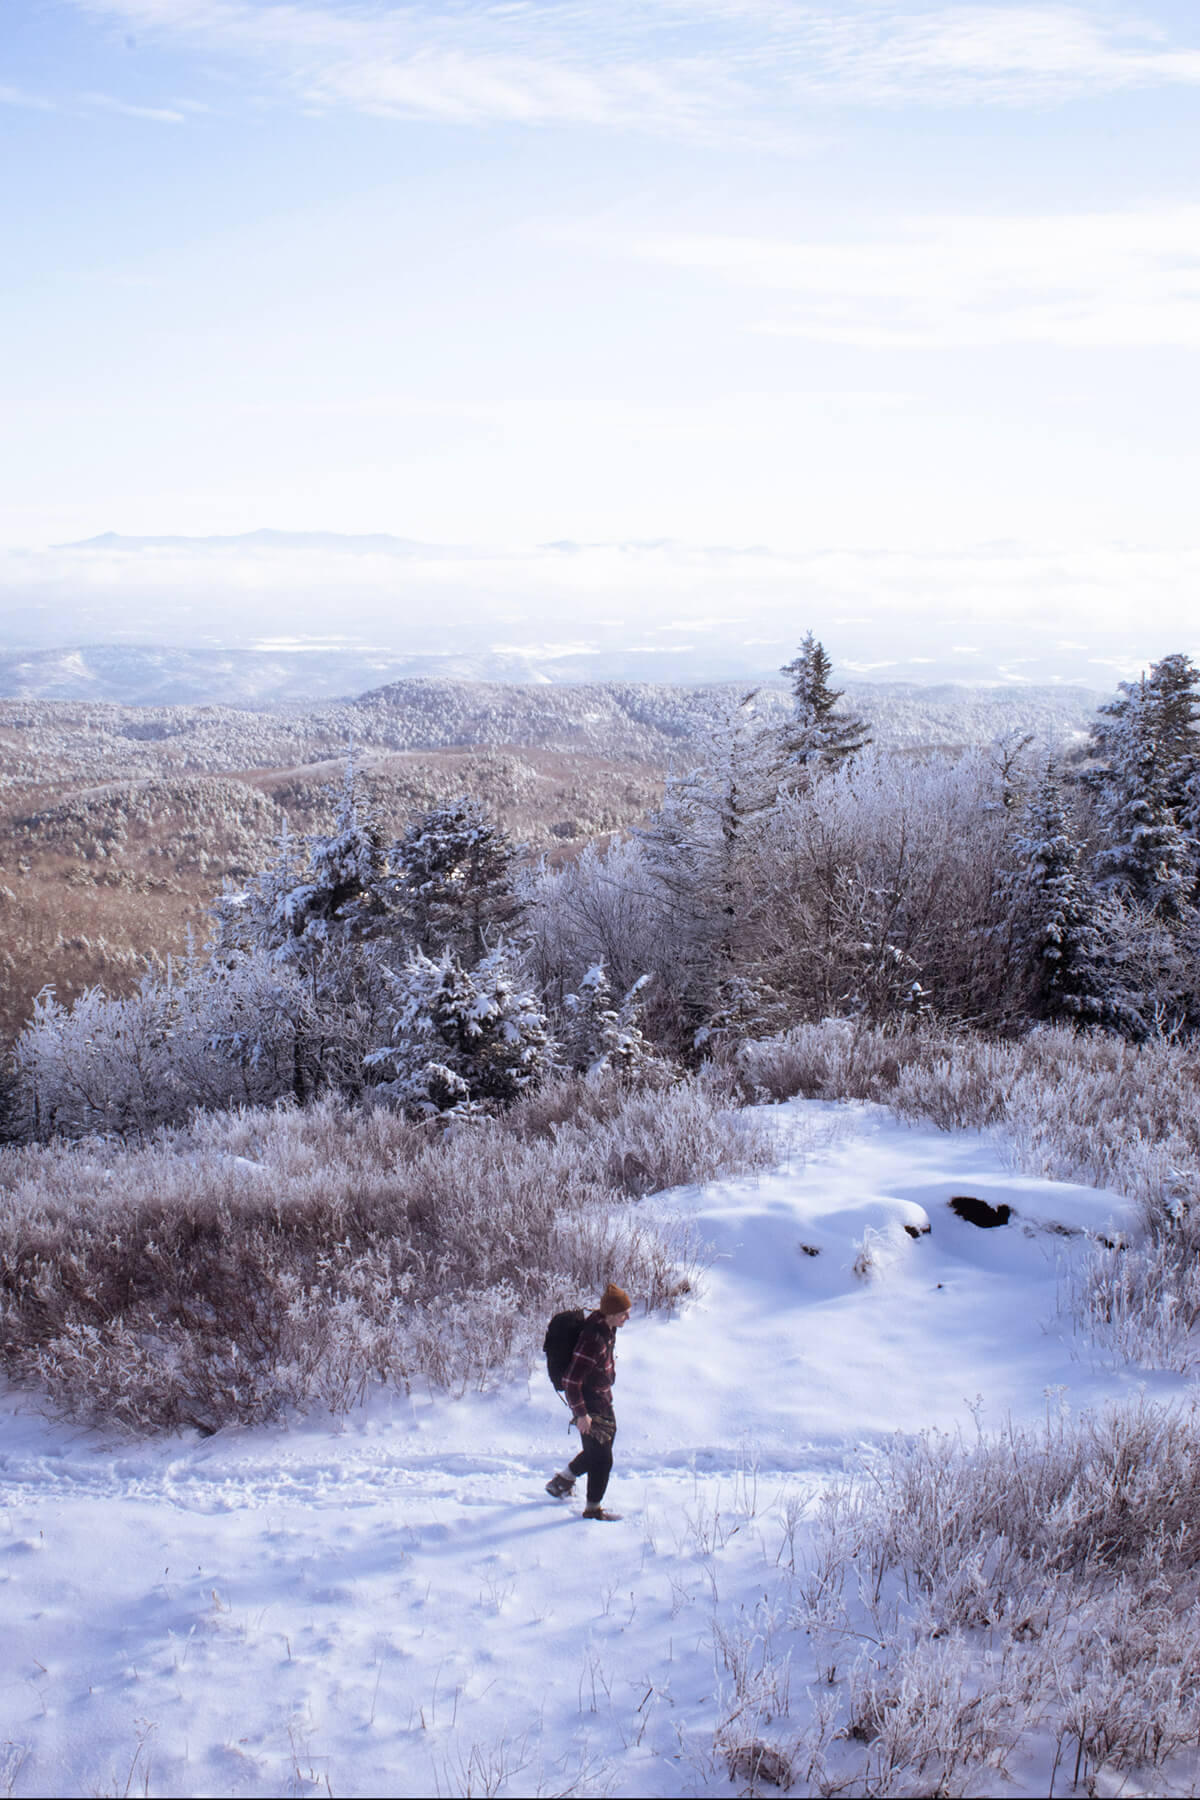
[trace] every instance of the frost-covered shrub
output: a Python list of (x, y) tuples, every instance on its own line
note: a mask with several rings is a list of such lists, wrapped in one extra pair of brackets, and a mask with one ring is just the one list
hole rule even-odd
[[(759, 1628), (755, 1687), (775, 1695), (772, 1735), (809, 1793), (884, 1796), (1100, 1791), (1101, 1780), (1163, 1792), (1153, 1774), (1200, 1735), (1200, 1655), (1192, 1615), (1200, 1565), (1200, 1425), (1194, 1412), (1141, 1402), (1101, 1414), (1051, 1416), (1041, 1430), (1006, 1429), (973, 1441), (934, 1432), (888, 1441), (861, 1472), (825, 1494), (809, 1552), (764, 1604), (772, 1629)], [(821, 1676), (797, 1718), (796, 1646), (778, 1617), (790, 1605), (790, 1621)], [(717, 1727), (718, 1745), (749, 1726), (736, 1713)]]
[[(600, 962), (617, 991), (628, 991), (647, 970), (660, 974), (670, 968), (674, 939), (668, 919), (646, 902), (649, 877), (644, 846), (635, 839), (620, 839), (603, 848), (590, 844), (579, 857), (559, 867), (544, 866), (526, 877), (522, 890), (526, 905), (523, 926), (532, 973), (550, 1004), (561, 1007), (567, 993), (574, 990), (581, 970)], [(664, 982), (657, 980), (647, 999), (666, 1004)]]
[(923, 1071), (935, 1057), (948, 1055), (961, 1039), (959, 1035), (937, 1026), (909, 1025), (894, 1031), (881, 1030), (862, 1020), (831, 1017), (815, 1023), (802, 1023), (771, 1037), (748, 1038), (734, 1052), (730, 1063), (747, 1097), (779, 1101), (797, 1095), (828, 1100), (849, 1099), (890, 1100), (902, 1072), (910, 1068)]
[(68, 1006), (49, 992), (41, 995), (14, 1049), (13, 1123), (25, 1138), (75, 1137), (95, 1132), (135, 1136), (186, 1118), (190, 1110), (270, 1103), (285, 1095), (296, 1095), (304, 1073), (319, 1053), (321, 1038), (308, 989), (293, 970), (258, 952), (205, 966), (193, 958), (170, 978), (147, 975), (131, 997), (111, 997), (93, 987)]
[[(549, 1314), (616, 1279), (648, 1307), (671, 1307), (696, 1281), (696, 1245), (648, 1225), (623, 1199), (625, 1157), (641, 1157), (655, 1186), (763, 1166), (777, 1155), (767, 1127), (746, 1119), (744, 1131), (696, 1080), (650, 1094), (632, 1093), (612, 1078), (556, 1083), (558, 1122), (520, 1111), (435, 1133), (387, 1108), (353, 1109), (327, 1101), (292, 1110), (196, 1116), (186, 1130), (165, 1131), (135, 1150), (97, 1139), (0, 1151), (0, 1355), (9, 1378), (41, 1387), (65, 1411), (143, 1431), (190, 1424), (209, 1430), (318, 1404), (343, 1412), (373, 1383), (483, 1385), (512, 1358), (532, 1355)], [(581, 1105), (572, 1123), (571, 1089)]]

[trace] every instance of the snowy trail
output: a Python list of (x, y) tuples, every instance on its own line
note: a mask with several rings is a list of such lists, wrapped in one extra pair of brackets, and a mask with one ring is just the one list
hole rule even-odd
[[(985, 1138), (904, 1129), (875, 1107), (788, 1107), (809, 1152), (772, 1176), (688, 1190), (642, 1204), (689, 1212), (717, 1253), (702, 1298), (676, 1319), (634, 1320), (619, 1339), (617, 1469), (611, 1494), (625, 1521), (598, 1529), (543, 1494), (543, 1481), (571, 1451), (563, 1413), (540, 1369), (488, 1396), (376, 1398), (348, 1422), (126, 1446), (47, 1421), (9, 1399), (0, 1415), (0, 1792), (193, 1794), (509, 1792), (725, 1793), (729, 1778), (711, 1755), (720, 1669), (712, 1625), (750, 1612), (797, 1546), (795, 1512), (884, 1431), (970, 1425), (966, 1404), (981, 1395), (988, 1420), (1039, 1418), (1047, 1389), (1067, 1388), (1076, 1407), (1128, 1389), (1134, 1381), (1079, 1360), (1054, 1319), (1058, 1273), (1089, 1231), (1128, 1227), (1125, 1204), (1113, 1194), (1012, 1176)], [(946, 1202), (959, 1192), (1015, 1207), (1011, 1225), (985, 1232), (954, 1217)]]

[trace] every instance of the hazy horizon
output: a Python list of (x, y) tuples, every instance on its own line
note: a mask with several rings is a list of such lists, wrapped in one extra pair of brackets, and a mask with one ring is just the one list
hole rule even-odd
[[(1107, 691), (1171, 650), (1198, 651), (1190, 608), (1172, 604), (1173, 565), (1153, 553), (1032, 555), (1020, 546), (999, 544), (963, 554), (821, 549), (787, 556), (764, 546), (687, 545), (676, 542), (558, 543), (505, 548), (267, 531), (245, 537), (136, 539), (107, 534), (94, 541), (0, 556), (0, 635), (9, 654), (105, 645), (202, 651), (347, 652), (386, 663), (454, 660), (465, 672), (494, 679), (758, 680), (776, 673), (811, 628), (827, 647), (842, 679), (978, 684), (1073, 683)], [(1126, 618), (1128, 591), (1144, 596), (1138, 623)], [(1050, 583), (1070, 597), (1070, 608), (1044, 602)]]

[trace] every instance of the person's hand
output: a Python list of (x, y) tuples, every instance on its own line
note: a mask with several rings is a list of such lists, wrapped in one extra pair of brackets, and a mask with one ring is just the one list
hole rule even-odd
[(590, 1431), (592, 1421), (589, 1414), (585, 1413), (578, 1416), (574, 1421), (581, 1435), (587, 1435)]

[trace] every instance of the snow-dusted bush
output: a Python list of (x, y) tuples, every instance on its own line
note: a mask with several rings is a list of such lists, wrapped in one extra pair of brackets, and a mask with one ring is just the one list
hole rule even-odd
[(102, 1132), (130, 1137), (185, 1118), (192, 1108), (263, 1104), (296, 1092), (298, 1074), (312, 1055), (317, 1034), (309, 991), (292, 970), (257, 952), (206, 966), (194, 958), (167, 977), (145, 976), (136, 994), (120, 999), (91, 988), (69, 1006), (49, 992), (37, 997), (32, 1017), (14, 1046), (13, 1121), (19, 1135), (37, 1139)]
[(754, 1794), (778, 1784), (803, 1795), (889, 1796), (1188, 1791), (1189, 1765), (1168, 1766), (1200, 1736), (1200, 1658), (1193, 1614), (1200, 1568), (1200, 1420), (1193, 1409), (1142, 1401), (1075, 1418), (1063, 1407), (1049, 1409), (1043, 1428), (894, 1437), (861, 1455), (860, 1467), (814, 1498), (798, 1483), (763, 1505), (751, 1488), (692, 1523), (695, 1546), (708, 1558), (752, 1521), (764, 1555), (755, 1599), (732, 1608), (720, 1600), (714, 1573), (715, 1756)]
[(789, 1755), (813, 1772), (815, 1792), (988, 1794), (1018, 1756), (1022, 1791), (1095, 1785), (1102, 1772), (1142, 1778), (1200, 1734), (1200, 1660), (1189, 1612), (1200, 1562), (1200, 1430), (1195, 1415), (1142, 1402), (1104, 1415), (1053, 1416), (1039, 1433), (1009, 1428), (971, 1444), (936, 1432), (890, 1442), (864, 1475), (827, 1494), (815, 1548), (793, 1589), (793, 1624), (814, 1642), (827, 1683)]
[(196, 1116), (186, 1130), (165, 1131), (136, 1150), (99, 1140), (0, 1150), (0, 1353), (9, 1378), (42, 1387), (62, 1410), (144, 1431), (190, 1423), (208, 1430), (319, 1403), (343, 1412), (372, 1382), (483, 1385), (514, 1354), (532, 1354), (550, 1313), (617, 1279), (648, 1307), (672, 1306), (694, 1283), (696, 1247), (651, 1228), (623, 1201), (626, 1159), (639, 1158), (655, 1186), (764, 1166), (778, 1155), (767, 1127), (736, 1117), (697, 1080), (649, 1093), (629, 1092), (612, 1076), (555, 1083), (555, 1095), (536, 1094), (506, 1115), (436, 1134), (386, 1108), (353, 1109), (327, 1101), (299, 1109)]
[(891, 1032), (872, 1026), (863, 1020), (832, 1017), (817, 1022), (800, 1024), (770, 1037), (749, 1037), (732, 1052), (729, 1063), (747, 1098), (779, 1101), (798, 1095), (808, 1098), (889, 1100), (901, 1071), (910, 1065), (925, 1067), (933, 1054), (944, 1053), (960, 1040), (959, 1035), (935, 1026), (909, 1026)]
[(932, 1006), (951, 1017), (1002, 1018), (1014, 985), (1003, 928), (1007, 912), (1000, 876), (1006, 860), (1009, 828), (997, 766), (984, 754), (914, 759), (868, 750), (822, 771), (819, 760), (794, 793), (777, 731), (754, 718), (746, 703), (720, 722), (703, 765), (669, 780), (663, 807), (635, 842), (588, 854), (566, 869), (544, 871), (530, 884), (528, 922), (533, 966), (551, 1003), (560, 1003), (579, 967), (602, 961), (619, 988), (648, 972), (656, 977), (647, 1015), (658, 1040), (690, 1052), (699, 1029), (704, 1050), (766, 1027), (843, 1011), (879, 1020), (921, 1016)]
[[(558, 868), (544, 865), (527, 877), (522, 890), (527, 904), (523, 926), (532, 973), (549, 1004), (560, 1007), (579, 979), (579, 970), (600, 963), (617, 991), (627, 992), (644, 973), (670, 971), (675, 940), (668, 918), (649, 902), (651, 880), (644, 847), (637, 839), (616, 840), (604, 848), (589, 846), (578, 858)], [(666, 983), (658, 978), (646, 999), (652, 1019), (657, 1005), (667, 1006)]]
[(981, 753), (914, 760), (867, 749), (792, 797), (785, 794), (764, 822), (746, 878), (754, 900), (747, 922), (758, 974), (788, 999), (792, 1018), (820, 1018), (832, 1012), (863, 1014), (872, 1019), (897, 1018), (931, 997), (935, 1010), (953, 1017), (983, 1017), (1001, 1012), (1008, 977), (997, 929), (1003, 917), (998, 878), (1004, 860), (1007, 824), (994, 763)]

